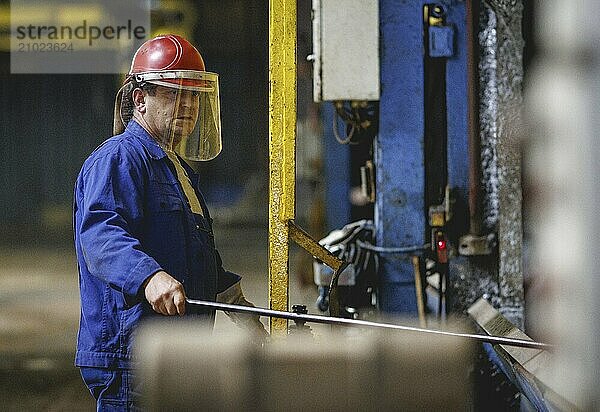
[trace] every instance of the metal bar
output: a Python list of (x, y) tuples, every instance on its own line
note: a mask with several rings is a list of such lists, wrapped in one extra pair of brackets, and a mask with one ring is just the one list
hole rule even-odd
[[(269, 307), (276, 310), (288, 310), (289, 267), (289, 242), (288, 221), (294, 218), (295, 210), (295, 144), (296, 122), (296, 0), (269, 0), (269, 160), (270, 164), (269, 203)], [(273, 334), (284, 334), (287, 330), (287, 322), (283, 319), (270, 319), (270, 329)]]
[(294, 241), (305, 250), (317, 258), (322, 261), (334, 271), (331, 281), (329, 291), (329, 307), (330, 315), (335, 316), (339, 316), (340, 312), (339, 298), (337, 289), (339, 277), (343, 271), (348, 265), (348, 263), (338, 258), (321, 245), (306, 232), (295, 224), (294, 220), (289, 220), (289, 233), (290, 239)]
[(290, 220), (289, 223), (289, 238), (295, 242), (314, 257), (320, 260), (336, 272), (345, 262), (334, 255), (295, 223), (294, 221)]
[(481, 171), (480, 167), (481, 159), (481, 148), (479, 118), (479, 96), (478, 47), (478, 40), (475, 32), (478, 27), (479, 17), (479, 8), (478, 1), (468, 0), (465, 3), (466, 13), (467, 59), (467, 76), (468, 130), (469, 174), (469, 194), (468, 199), (469, 205), (470, 233), (478, 236), (482, 235), (483, 209), (481, 190)]
[(547, 344), (528, 340), (516, 339), (501, 337), (462, 333), (442, 331), (407, 326), (360, 320), (331, 317), (307, 314), (300, 314), (256, 307), (241, 306), (207, 301), (196, 300), (187, 298), (186, 302), (190, 304), (218, 310), (266, 316), (272, 318), (276, 317), (281, 319), (337, 325), (351, 326), (374, 327), (430, 334), (464, 338), (494, 344), (499, 344), (544, 350), (551, 350), (554, 346)]
[(424, 300), (423, 295), (423, 291), (421, 279), (420, 260), (418, 256), (413, 256), (412, 261), (414, 269), (415, 282), (415, 286), (417, 297), (417, 305), (418, 311), (419, 323), (422, 328), (425, 328), (427, 325)]

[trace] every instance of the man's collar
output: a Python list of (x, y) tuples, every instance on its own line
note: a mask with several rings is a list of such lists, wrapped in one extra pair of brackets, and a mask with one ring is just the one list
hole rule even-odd
[(129, 121), (129, 122), (125, 130), (132, 134), (139, 138), (141, 142), (148, 152), (152, 158), (156, 159), (160, 159), (166, 156), (164, 151), (150, 134), (138, 123), (133, 119)]

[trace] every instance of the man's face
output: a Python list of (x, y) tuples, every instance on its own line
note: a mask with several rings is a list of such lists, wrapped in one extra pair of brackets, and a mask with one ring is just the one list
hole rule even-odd
[(173, 148), (179, 144), (182, 139), (190, 135), (194, 129), (198, 118), (199, 110), (199, 93), (192, 91), (166, 87), (161, 86), (157, 86), (154, 91), (144, 92), (146, 112), (142, 115), (150, 130), (148, 130), (154, 137)]

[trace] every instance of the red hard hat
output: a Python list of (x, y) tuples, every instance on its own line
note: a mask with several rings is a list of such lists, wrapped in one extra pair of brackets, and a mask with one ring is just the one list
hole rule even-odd
[[(205, 72), (205, 65), (202, 57), (198, 51), (191, 43), (181, 36), (169, 34), (159, 36), (147, 41), (141, 45), (134, 55), (128, 77), (129, 78), (142, 74), (150, 73), (173, 72), (185, 73), (185, 71)], [(160, 83), (169, 83), (176, 87), (181, 86), (186, 87), (197, 87), (202, 85), (198, 80), (178, 76), (177, 78), (167, 78), (161, 79)], [(145, 76), (136, 76), (142, 78)]]

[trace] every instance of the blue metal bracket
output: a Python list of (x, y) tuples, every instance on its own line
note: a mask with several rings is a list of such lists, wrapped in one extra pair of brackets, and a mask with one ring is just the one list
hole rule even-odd
[(454, 54), (454, 31), (453, 27), (447, 26), (431, 26), (429, 29), (429, 57), (452, 57)]

